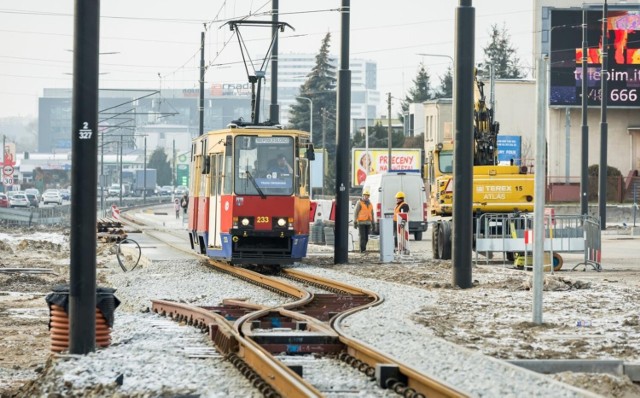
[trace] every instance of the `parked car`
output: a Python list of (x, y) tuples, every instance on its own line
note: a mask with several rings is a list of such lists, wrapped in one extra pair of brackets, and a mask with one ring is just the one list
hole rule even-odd
[(2, 193), (0, 193), (0, 208), (7, 208), (11, 205), (9, 205), (9, 200), (6, 194)]
[(9, 199), (13, 196), (17, 194), (24, 194), (24, 192), (22, 191), (7, 191), (6, 194)]
[(172, 186), (162, 186), (159, 191), (159, 195), (162, 196), (171, 196), (174, 192), (174, 187)]
[(63, 200), (68, 201), (70, 200), (70, 191), (67, 189), (60, 189), (59, 192), (61, 195), (63, 199)]
[(25, 193), (29, 201), (31, 207), (39, 207), (39, 200), (37, 196), (35, 194), (31, 193)]
[(184, 194), (189, 192), (188, 188), (185, 186), (178, 186), (177, 188), (176, 186), (175, 192), (176, 196), (181, 196)]
[(39, 190), (35, 188), (28, 188), (30, 189), (25, 189), (25, 194), (30, 194), (35, 195), (39, 202), (41, 200), (41, 196)]
[(18, 193), (20, 194), (15, 194), (11, 196), (9, 200), (10, 206), (10, 207), (14, 208), (15, 207), (22, 207), (26, 208), (30, 207), (30, 203), (25, 193)]
[(63, 201), (62, 195), (59, 192), (51, 190), (53, 191), (48, 191), (43, 194), (43, 203), (46, 205), (52, 203), (56, 204), (61, 205)]

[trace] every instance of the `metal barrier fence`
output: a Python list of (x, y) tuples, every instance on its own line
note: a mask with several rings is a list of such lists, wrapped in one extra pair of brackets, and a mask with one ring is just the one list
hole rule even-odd
[[(66, 204), (55, 206), (46, 206), (34, 208), (0, 208), (0, 223), (4, 225), (26, 226), (39, 225), (57, 225), (70, 226), (70, 210), (71, 206), (67, 201)], [(167, 197), (152, 197), (143, 202), (142, 198), (128, 198), (123, 203), (127, 209), (160, 204), (171, 202), (171, 196)], [(108, 207), (102, 211), (98, 207), (97, 218), (111, 217), (111, 202)]]
[[(544, 251), (549, 253), (553, 259), (553, 253), (566, 252), (584, 252), (584, 263), (577, 264), (591, 265), (597, 271), (601, 271), (601, 233), (598, 219), (590, 216), (576, 215), (556, 215), (550, 214), (544, 216)], [(484, 214), (477, 218), (475, 239), (476, 251), (476, 263), (478, 263), (478, 253), (485, 253), (488, 259), (494, 252), (503, 252), (506, 259), (513, 260), (516, 254), (529, 253), (533, 252), (533, 214)]]
[(585, 217), (584, 227), (585, 231), (584, 235), (585, 245), (584, 262), (576, 265), (573, 269), (577, 268), (580, 264), (585, 266), (589, 265), (597, 271), (601, 271), (601, 252), (602, 248), (601, 233), (601, 228), (599, 220), (593, 217)]
[(0, 221), (6, 225), (28, 226), (37, 225), (70, 225), (70, 205), (66, 204), (52, 207), (46, 207), (22, 209), (14, 208), (0, 208)]

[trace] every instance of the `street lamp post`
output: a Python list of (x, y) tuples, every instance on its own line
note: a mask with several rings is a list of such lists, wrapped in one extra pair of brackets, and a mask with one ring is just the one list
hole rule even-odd
[(365, 86), (365, 155), (368, 163), (367, 164), (365, 171), (365, 175), (368, 176), (370, 168), (370, 164), (371, 160), (369, 153), (369, 143), (368, 120), (368, 105), (369, 101), (368, 94), (368, 90)]
[[(313, 144), (313, 102), (311, 98), (303, 96), (299, 96), (295, 98), (306, 100), (309, 101), (310, 114), (309, 123), (310, 142)], [(308, 163), (308, 174), (309, 182), (308, 180), (309, 186), (309, 198), (312, 199), (312, 195), (311, 174), (311, 165), (309, 160)], [(323, 149), (324, 151), (324, 146)]]
[(443, 54), (435, 54), (421, 53), (416, 54), (420, 56), (440, 57), (449, 58), (447, 59), (451, 60), (452, 64), (454, 63), (454, 59), (451, 56)]

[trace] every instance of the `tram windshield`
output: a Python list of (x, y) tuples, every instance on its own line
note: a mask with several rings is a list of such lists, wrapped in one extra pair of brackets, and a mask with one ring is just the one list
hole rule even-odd
[(294, 188), (294, 141), (292, 137), (280, 136), (263, 137), (259, 136), (239, 136), (235, 138), (234, 175), (234, 187), (236, 195), (292, 195)]

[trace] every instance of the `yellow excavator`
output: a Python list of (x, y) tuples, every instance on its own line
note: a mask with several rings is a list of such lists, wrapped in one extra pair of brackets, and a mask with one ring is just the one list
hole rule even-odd
[[(473, 224), (475, 238), (476, 218), (485, 213), (517, 213), (533, 211), (534, 175), (527, 173), (527, 168), (514, 165), (497, 165), (497, 138), (499, 131), (499, 123), (494, 120), (494, 111), (487, 106), (484, 90), (484, 83), (478, 80), (476, 72), (475, 80), (474, 107), (474, 155), (473, 178), (473, 220), (468, 220)], [(451, 259), (452, 255), (453, 173), (454, 144), (450, 142), (438, 144), (426, 154), (425, 176), (430, 195), (429, 203), (431, 216), (437, 218), (432, 225), (432, 246), (434, 259)], [(508, 259), (513, 260), (515, 253), (507, 253)]]

